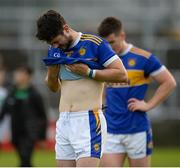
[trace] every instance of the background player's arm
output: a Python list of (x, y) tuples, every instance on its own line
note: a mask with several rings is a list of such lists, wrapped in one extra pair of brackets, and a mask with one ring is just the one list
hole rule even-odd
[[(116, 59), (105, 68), (107, 69), (99, 70), (95, 70), (95, 74), (92, 78), (98, 81), (122, 83), (127, 83), (127, 73), (121, 60), (120, 59)], [(88, 71), (90, 70), (88, 66), (84, 64), (75, 64), (71, 65), (67, 65), (67, 68), (73, 72), (77, 73), (83, 76), (87, 76), (89, 75)]]
[(53, 66), (48, 66), (48, 69), (47, 74), (45, 80), (45, 82), (50, 90), (54, 92), (56, 92), (60, 90), (61, 83), (60, 82), (59, 75), (60, 69), (60, 65), (51, 65)]
[(147, 102), (146, 102), (143, 100), (138, 100), (134, 98), (128, 100), (129, 105), (128, 106), (131, 111), (135, 111), (138, 110), (143, 111), (147, 111), (153, 109), (155, 107), (167, 98), (170, 94), (175, 88), (176, 86), (176, 82), (174, 78), (171, 74), (166, 68), (165, 70), (155, 76), (152, 76), (152, 77), (159, 85), (159, 86), (156, 91), (152, 98)]

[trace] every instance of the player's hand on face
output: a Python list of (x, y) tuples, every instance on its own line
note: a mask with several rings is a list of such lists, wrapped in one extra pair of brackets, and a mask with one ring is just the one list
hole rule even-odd
[(128, 109), (133, 112), (137, 110), (145, 112), (149, 110), (149, 106), (148, 103), (147, 103), (143, 100), (139, 100), (135, 98), (132, 98), (128, 100)]
[(85, 64), (79, 63), (75, 64), (69, 65), (65, 65), (67, 69), (68, 69), (73, 72), (83, 76), (87, 76), (89, 67)]

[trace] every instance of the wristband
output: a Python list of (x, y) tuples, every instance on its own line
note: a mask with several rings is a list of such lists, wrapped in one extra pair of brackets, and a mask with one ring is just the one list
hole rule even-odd
[(88, 69), (88, 77), (93, 78), (95, 77), (96, 71), (97, 70)]

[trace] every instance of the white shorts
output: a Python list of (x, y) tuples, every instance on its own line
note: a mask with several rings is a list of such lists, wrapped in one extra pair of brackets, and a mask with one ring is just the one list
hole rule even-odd
[(56, 158), (58, 160), (78, 160), (79, 158), (86, 157), (90, 157), (101, 158), (102, 154), (104, 150), (107, 133), (107, 127), (105, 118), (103, 113), (100, 109), (95, 111), (89, 110), (90, 111), (72, 112), (61, 112), (58, 120), (56, 123), (56, 146), (55, 144)]
[(126, 153), (130, 159), (138, 159), (143, 158), (151, 154), (152, 152), (153, 143), (152, 142), (152, 133), (151, 129), (148, 131), (147, 131), (131, 134), (114, 134), (108, 133), (107, 136), (107, 140), (105, 149), (105, 153)]

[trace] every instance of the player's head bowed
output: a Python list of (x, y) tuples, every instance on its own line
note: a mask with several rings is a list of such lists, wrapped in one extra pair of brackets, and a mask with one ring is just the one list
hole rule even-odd
[(36, 37), (40, 40), (45, 41), (49, 44), (53, 46), (55, 48), (66, 49), (70, 47), (73, 41), (72, 33), (72, 29), (70, 27), (66, 22), (62, 15), (57, 12), (53, 10), (49, 10), (41, 16), (39, 18), (37, 21), (37, 32)]

